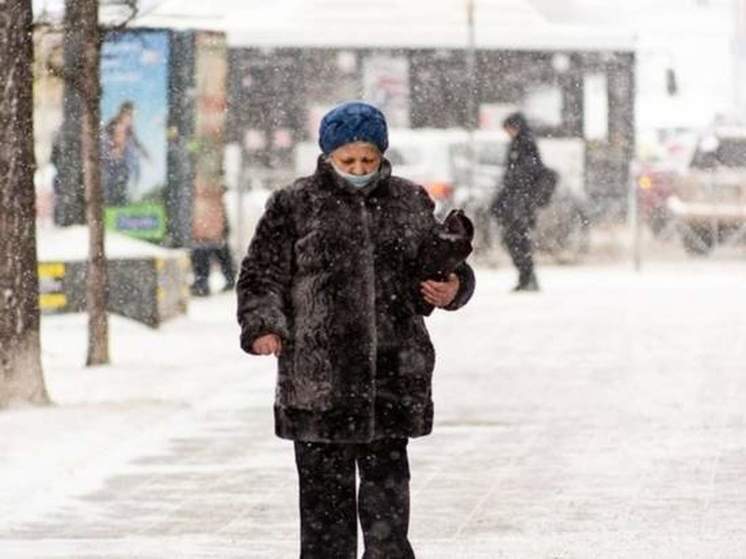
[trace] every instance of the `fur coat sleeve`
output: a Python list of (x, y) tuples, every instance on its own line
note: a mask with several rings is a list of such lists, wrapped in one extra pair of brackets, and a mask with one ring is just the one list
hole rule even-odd
[(464, 261), (454, 272), (459, 277), (459, 289), (453, 301), (447, 306), (443, 308), (450, 311), (457, 310), (466, 305), (473, 295), (475, 287), (475, 276), (472, 268)]
[(288, 318), (286, 314), (286, 297), (292, 273), (292, 246), (294, 238), (290, 213), (284, 191), (277, 191), (268, 201), (265, 212), (258, 224), (246, 257), (243, 262), (237, 286), (238, 302), (237, 311), (241, 332), (240, 336), (241, 348), (250, 353), (254, 353), (251, 348), (254, 340), (263, 335), (273, 333), (279, 336), (283, 341), (287, 341), (289, 334)]

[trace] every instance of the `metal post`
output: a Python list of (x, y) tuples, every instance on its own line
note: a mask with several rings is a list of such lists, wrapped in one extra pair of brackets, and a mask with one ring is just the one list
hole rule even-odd
[(733, 32), (734, 36), (733, 47), (733, 68), (734, 72), (733, 85), (733, 95), (736, 118), (741, 125), (746, 119), (746, 88), (744, 81), (746, 78), (746, 0), (732, 0), (733, 4), (733, 17), (734, 25)]
[[(713, 214), (709, 221), (709, 225), (711, 240), (712, 240), (711, 247), (713, 251), (719, 246), (719, 224), (717, 215)], [(716, 200), (715, 178), (714, 175), (715, 171), (715, 167), (712, 167), (707, 170), (707, 180), (708, 200)], [(705, 239), (702, 243), (706, 243)]]
[(468, 141), (468, 161), (467, 184), (469, 199), (471, 200), (474, 194), (475, 170), (476, 161), (474, 132), (475, 126), (475, 116), (477, 111), (476, 62), (475, 25), (475, 9), (474, 0), (466, 0), (468, 35), (467, 63), (468, 81), (467, 109), (468, 111), (467, 119)]
[(628, 194), (628, 224), (633, 236), (633, 261), (635, 271), (639, 272), (641, 269), (641, 236), (640, 201), (640, 190), (636, 180), (636, 170), (633, 164), (629, 171), (629, 177), (628, 181), (629, 185)]
[(242, 254), (246, 249), (245, 231), (246, 227), (245, 221), (244, 200), (245, 186), (247, 181), (245, 148), (242, 145), (240, 155), (239, 169), (236, 187), (236, 241), (235, 254)]

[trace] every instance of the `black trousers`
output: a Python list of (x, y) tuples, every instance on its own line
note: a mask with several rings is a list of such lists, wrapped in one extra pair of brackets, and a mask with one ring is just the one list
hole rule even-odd
[(228, 242), (225, 242), (221, 244), (213, 246), (204, 246), (194, 247), (191, 251), (191, 259), (194, 276), (194, 286), (199, 289), (208, 290), (208, 283), (210, 272), (210, 258), (214, 256), (217, 260), (219, 264), (227, 286), (233, 287), (236, 273)]
[[(342, 444), (295, 442), (295, 453), (300, 485), (301, 559), (355, 559), (357, 555), (357, 519), (359, 515), (363, 534), (365, 551), (362, 559), (414, 559), (414, 553), (407, 537), (409, 520), (409, 470), (407, 454), (407, 439), (383, 439), (364, 444)], [(359, 493), (356, 499), (355, 467), (357, 463), (360, 478)]]
[(515, 266), (519, 273), (519, 285), (524, 286), (530, 282), (534, 275), (533, 247), (532, 236), (532, 229), (527, 220), (522, 219), (518, 219), (504, 226), (503, 231), (503, 242), (507, 249)]

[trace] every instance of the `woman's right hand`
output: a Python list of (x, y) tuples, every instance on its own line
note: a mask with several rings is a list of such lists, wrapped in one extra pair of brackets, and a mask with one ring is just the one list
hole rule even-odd
[(255, 339), (252, 345), (252, 351), (259, 355), (268, 355), (272, 354), (276, 356), (279, 356), (282, 350), (282, 343), (280, 337), (275, 334), (265, 334)]

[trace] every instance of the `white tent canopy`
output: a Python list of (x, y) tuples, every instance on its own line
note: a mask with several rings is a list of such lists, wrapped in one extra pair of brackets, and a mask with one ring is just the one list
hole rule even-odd
[[(137, 26), (205, 29), (226, 31), (230, 46), (280, 47), (284, 46), (347, 47), (387, 47), (460, 48), (468, 45), (467, 0), (269, 0), (211, 0), (207, 2), (191, 0), (140, 0), (140, 14), (133, 24)], [(593, 7), (593, 0), (473, 0), (475, 17), (475, 47), (482, 48), (594, 50), (634, 49), (634, 34), (618, 25), (600, 25), (587, 17)], [(46, 12), (60, 14), (63, 0), (34, 0), (36, 13)]]
[[(468, 45), (467, 0), (273, 0), (269, 2), (255, 2), (243, 0), (217, 0), (192, 7), (188, 15), (185, 10), (187, 2), (175, 0), (161, 3), (138, 20), (138, 25), (178, 27), (205, 26), (227, 31), (231, 46), (405, 47), (458, 48)], [(630, 49), (634, 47), (632, 33), (590, 26), (553, 22), (542, 10), (540, 4), (552, 5), (549, 1), (509, 0), (474, 0), (475, 22), (475, 45), (481, 48), (545, 49)]]

